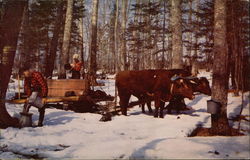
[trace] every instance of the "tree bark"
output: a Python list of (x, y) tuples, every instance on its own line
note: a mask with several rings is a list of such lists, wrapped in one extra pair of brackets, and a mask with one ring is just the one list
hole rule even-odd
[(216, 0), (215, 3), (214, 36), (214, 58), (213, 69), (212, 90), (212, 100), (213, 100), (220, 103), (221, 104), (220, 108), (220, 112), (217, 114), (212, 114), (212, 125), (211, 130), (213, 134), (220, 135), (229, 135), (230, 133), (230, 129), (227, 117), (227, 102), (228, 84), (228, 80), (229, 78), (227, 73), (228, 61), (227, 41), (226, 38), (226, 0)]
[(122, 54), (121, 52), (122, 58), (122, 69), (124, 70), (128, 70), (127, 61), (126, 46), (126, 36), (125, 38), (126, 30), (127, 14), (127, 10), (128, 0), (122, 0), (122, 23), (121, 25), (122, 39), (121, 50)]
[(118, 32), (118, 26), (119, 10), (119, 0), (116, 0), (115, 7), (116, 8), (115, 12), (116, 10), (115, 14), (115, 18), (114, 33), (114, 43), (115, 53), (114, 57), (115, 59), (114, 58), (115, 62), (115, 71), (119, 71), (121, 70), (120, 65), (120, 58), (118, 44), (119, 39)]
[(62, 78), (66, 78), (66, 71), (64, 67), (64, 65), (68, 63), (69, 61), (69, 51), (70, 45), (71, 31), (73, 8), (74, 0), (67, 0), (67, 5), (66, 16), (64, 30), (63, 42), (62, 49), (61, 62), (59, 74), (60, 74), (59, 77)]
[(60, 31), (61, 33), (61, 28), (60, 28), (62, 24), (63, 14), (63, 4), (62, 2), (58, 2), (60, 3), (58, 7), (57, 8), (57, 13), (56, 20), (54, 26), (53, 32), (53, 36), (50, 43), (49, 56), (48, 62), (45, 69), (45, 76), (48, 77), (52, 77), (53, 72), (55, 64), (56, 55), (57, 51), (59, 37)]
[(172, 37), (172, 68), (179, 69), (183, 67), (182, 60), (182, 32), (181, 15), (181, 0), (171, 0), (171, 19)]
[(109, 45), (111, 53), (110, 58), (111, 62), (110, 67), (111, 65), (111, 72), (114, 73), (115, 73), (116, 67), (116, 60), (115, 56), (116, 58), (115, 42), (115, 33), (116, 35), (115, 29), (116, 13), (117, 7), (116, 9), (117, 4), (116, 6), (116, 2), (115, 0), (114, 8), (111, 14), (112, 14), (110, 21), (110, 46)]
[(166, 23), (166, 3), (168, 3), (164, 0), (163, 0), (162, 4), (163, 2), (163, 25), (162, 40), (162, 56), (160, 69), (161, 68), (162, 70), (165, 66), (165, 43), (166, 35), (165, 37), (166, 27), (165, 29)]
[(83, 19), (82, 17), (79, 21), (79, 30), (81, 38), (80, 42), (81, 56), (83, 68), (85, 68), (84, 65), (85, 67), (84, 56), (85, 58), (84, 49), (84, 32), (83, 23)]
[(90, 54), (90, 72), (91, 80), (94, 84), (95, 83), (97, 67), (96, 59), (97, 55), (97, 28), (98, 12), (98, 8), (99, 0), (93, 0), (92, 3), (92, 9), (91, 26), (91, 38), (90, 51), (89, 56)]
[[(136, 49), (136, 54), (135, 52), (136, 56), (135, 58), (136, 60), (134, 62), (134, 70), (140, 70), (141, 58), (141, 52), (139, 51), (139, 47), (137, 44)], [(139, 19), (140, 9), (138, 7), (135, 11), (134, 22), (137, 26), (139, 23)], [(139, 40), (140, 38), (140, 34), (138, 30), (134, 31), (133, 31), (134, 33), (133, 34), (135, 38), (135, 39)], [(141, 2), (141, 0), (136, 0), (136, 3), (138, 6)]]
[(189, 67), (192, 63), (191, 62), (192, 51), (193, 39), (193, 35), (191, 31), (192, 29), (193, 31), (193, 22), (192, 18), (193, 14), (193, 7), (192, 9), (193, 5), (193, 0), (189, 0), (188, 2), (189, 6), (188, 22), (189, 27), (190, 26), (189, 28), (190, 30), (188, 34), (188, 39), (189, 47), (190, 47), (187, 51), (187, 55), (190, 57), (186, 60), (188, 61), (187, 64)]
[(29, 11), (29, 7), (27, 7), (29, 6), (25, 7), (23, 15), (23, 22), (21, 27), (21, 31), (23, 28), (23, 52), (21, 51), (20, 55), (22, 56), (21, 60), (23, 61), (20, 62), (20, 66), (21, 66), (25, 65), (23, 64), (30, 65), (31, 61), (30, 60), (30, 44), (29, 46), (30, 38), (30, 25), (29, 18), (30, 14)]
[(5, 102), (3, 101), (5, 98), (8, 85), (12, 71), (13, 64), (16, 51), (18, 36), (20, 30), (23, 12), (26, 5), (27, 5), (27, 1), (7, 1), (6, 4), (5, 8), (5, 12), (2, 19), (0, 28), (1, 40), (2, 46), (1, 44), (0, 52), (2, 52), (1, 62), (0, 67), (0, 113), (0, 128), (2, 128), (12, 126), (17, 127), (18, 125), (18, 121), (16, 118), (12, 118), (7, 111), (5, 106)]
[[(193, 76), (197, 76), (198, 72), (198, 62), (197, 64), (198, 56), (198, 52), (199, 48), (198, 44), (199, 40), (198, 42), (198, 37), (197, 35), (199, 31), (199, 25), (198, 27), (199, 21), (199, 19), (197, 15), (196, 18), (196, 22), (194, 30), (195, 28), (195, 35), (196, 33), (195, 40), (194, 46), (195, 44), (194, 50), (194, 54), (192, 60), (192, 68), (191, 72)], [(196, 12), (199, 13), (199, 6), (200, 0), (196, 0), (195, 3), (196, 1)]]

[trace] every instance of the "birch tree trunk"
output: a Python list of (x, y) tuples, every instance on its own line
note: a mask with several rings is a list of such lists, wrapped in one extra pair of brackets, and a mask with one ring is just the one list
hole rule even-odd
[[(85, 75), (84, 71), (85, 67), (85, 60), (84, 45), (84, 28), (83, 23), (84, 25), (83, 18), (85, 17), (80, 18), (80, 19), (78, 23), (79, 27), (79, 33), (81, 38), (80, 41), (80, 43), (81, 57), (83, 69), (82, 72), (82, 78), (86, 78), (84, 77)], [(80, 1), (81, 6), (84, 6), (84, 2), (85, 1), (81, 0), (81, 3)]]
[(127, 14), (127, 10), (128, 0), (122, 0), (122, 22), (121, 26), (122, 38), (121, 51), (122, 59), (122, 70), (126, 70), (128, 69), (127, 62), (126, 46), (126, 37), (125, 39), (126, 30)]
[(69, 61), (69, 50), (70, 46), (71, 30), (73, 11), (73, 6), (74, 0), (67, 0), (67, 4), (66, 17), (65, 21), (64, 32), (62, 48), (61, 63), (59, 71), (59, 77), (62, 78), (66, 78), (66, 71), (64, 67), (64, 65), (68, 63)]
[(182, 32), (181, 15), (181, 0), (171, 0), (171, 17), (172, 39), (172, 68), (178, 69), (183, 67), (182, 64)]
[(228, 64), (228, 53), (227, 49), (226, 30), (226, 1), (228, 0), (216, 0), (215, 3), (214, 36), (214, 49), (213, 47), (214, 53), (213, 73), (212, 84), (212, 100), (221, 103), (220, 112), (217, 114), (212, 114), (212, 126), (211, 130), (214, 134), (219, 135), (230, 135), (230, 130), (228, 121), (227, 116), (227, 105), (228, 85), (228, 81), (229, 77), (227, 72)]
[(8, 113), (6, 109), (4, 100), (5, 98), (8, 85), (12, 71), (17, 44), (18, 38), (19, 33), (21, 25), (22, 17), (25, 6), (27, 6), (27, 1), (6, 1), (5, 11), (1, 22), (0, 31), (1, 44), (0, 51), (1, 58), (0, 69), (0, 116), (0, 128), (3, 128), (11, 126), (17, 127), (18, 125), (18, 121), (16, 118), (12, 118)]
[(193, 35), (191, 31), (192, 29), (193, 31), (193, 19), (192, 21), (193, 11), (192, 12), (193, 7), (192, 9), (193, 4), (193, 0), (189, 0), (188, 5), (189, 3), (189, 7), (188, 22), (189, 27), (190, 25), (190, 30), (188, 34), (188, 40), (190, 48), (189, 49), (187, 52), (187, 54), (189, 57), (187, 61), (188, 61), (187, 64), (189, 67), (192, 63), (191, 62), (192, 52), (193, 47), (192, 49), (193, 41)]
[(97, 53), (97, 26), (98, 12), (98, 8), (99, 0), (93, 0), (92, 3), (92, 8), (91, 25), (91, 38), (90, 51), (89, 56), (90, 54), (90, 70), (91, 82), (94, 83), (95, 83), (97, 67), (96, 61)]
[(166, 51), (165, 47), (166, 35), (165, 37), (166, 27), (165, 29), (166, 23), (166, 3), (168, 3), (164, 0), (163, 0), (162, 4), (163, 2), (163, 25), (162, 40), (162, 55), (161, 64), (160, 68), (163, 69), (165, 66), (165, 51)]
[[(134, 62), (134, 70), (138, 70), (140, 69), (141, 57), (141, 52), (139, 50), (139, 46), (136, 46), (136, 50), (137, 50), (136, 54), (136, 58), (135, 58), (136, 60)], [(134, 22), (137, 26), (139, 23), (139, 13), (140, 11), (138, 7), (135, 12), (134, 21)], [(133, 31), (135, 32), (133, 33), (136, 39), (139, 39), (140, 38), (140, 34), (138, 30), (137, 31)], [(140, 4), (141, 2), (141, 0), (136, 0), (136, 4)]]
[(116, 7), (115, 18), (114, 35), (114, 41), (115, 55), (114, 54), (115, 58), (115, 69), (116, 71), (120, 71), (121, 70), (120, 65), (120, 58), (118, 44), (119, 37), (118, 36), (118, 26), (119, 10), (119, 0), (116, 0), (116, 5), (115, 3)]
[[(197, 76), (198, 72), (198, 66), (197, 62), (198, 58), (198, 52), (199, 48), (198, 43), (198, 38), (196, 35), (195, 40), (195, 41), (194, 45), (195, 43), (194, 54), (192, 60), (192, 67), (191, 72), (193, 76)], [(199, 25), (198, 27), (199, 19), (197, 15), (196, 18), (196, 22), (197, 24), (195, 26), (195, 33), (198, 34), (199, 30)], [(197, 0), (195, 1), (196, 5), (196, 12), (199, 13), (199, 6), (200, 0)]]

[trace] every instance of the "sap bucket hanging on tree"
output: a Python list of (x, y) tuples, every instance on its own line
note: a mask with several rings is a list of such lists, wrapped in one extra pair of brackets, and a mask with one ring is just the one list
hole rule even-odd
[(208, 100), (207, 103), (207, 112), (211, 114), (218, 114), (220, 110), (221, 104), (220, 103), (213, 100)]

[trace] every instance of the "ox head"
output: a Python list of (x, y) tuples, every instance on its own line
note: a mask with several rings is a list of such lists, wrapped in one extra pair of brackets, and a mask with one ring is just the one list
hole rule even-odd
[(199, 78), (189, 78), (190, 82), (193, 84), (193, 88), (194, 92), (199, 92), (210, 96), (211, 94), (211, 89), (209, 85), (209, 81), (204, 77), (200, 77), (202, 78), (197, 79)]
[(170, 93), (173, 95), (179, 95), (186, 98), (192, 99), (196, 98), (195, 97), (193, 93), (193, 89), (192, 85), (188, 79), (182, 77), (176, 76), (178, 77), (172, 77), (171, 80), (172, 83), (170, 87)]

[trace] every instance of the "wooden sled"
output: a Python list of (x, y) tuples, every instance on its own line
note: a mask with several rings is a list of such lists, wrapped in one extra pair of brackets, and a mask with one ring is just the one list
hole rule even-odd
[[(83, 98), (85, 93), (88, 91), (89, 87), (87, 80), (83, 79), (60, 79), (52, 80), (54, 79), (49, 79), (47, 80), (48, 88), (48, 96), (47, 98), (43, 98), (43, 102), (46, 104), (47, 103), (69, 102), (74, 102), (81, 101)], [(11, 103), (20, 104), (24, 103), (28, 100), (26, 99), (15, 99), (8, 101), (8, 103)], [(66, 96), (67, 92), (68, 94), (70, 92), (74, 94), (73, 96)]]

